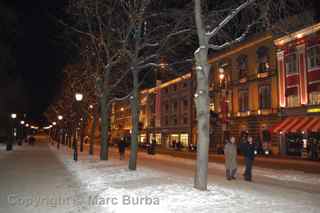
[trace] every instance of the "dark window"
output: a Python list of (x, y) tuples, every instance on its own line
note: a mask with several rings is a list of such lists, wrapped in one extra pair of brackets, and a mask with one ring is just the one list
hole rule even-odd
[(257, 53), (256, 51), (257, 57), (258, 66), (257, 69), (258, 73), (261, 73), (268, 72), (270, 68), (269, 61), (269, 48), (263, 46), (259, 48), (258, 47)]
[(173, 91), (177, 91), (177, 85), (175, 83), (173, 86)]
[(178, 108), (178, 103), (179, 102), (175, 101), (173, 103), (173, 112), (176, 112)]
[(184, 114), (183, 117), (183, 124), (188, 124), (188, 118), (187, 114)]
[(188, 108), (189, 103), (187, 99), (185, 99), (184, 98), (183, 103), (184, 110), (187, 110)]
[(248, 69), (248, 59), (247, 55), (240, 55), (237, 59), (237, 63), (239, 71), (239, 77), (240, 79), (246, 77)]
[(316, 68), (320, 66), (320, 45), (316, 45), (318, 46), (315, 46), (308, 48), (307, 52), (308, 62), (308, 69), (311, 69)]
[(183, 86), (182, 84), (183, 88), (186, 88), (188, 86), (187, 82), (183, 82)]
[(249, 108), (248, 107), (248, 102), (249, 100), (248, 95), (248, 91), (247, 89), (245, 90), (240, 90), (239, 93), (239, 111), (242, 112), (247, 112)]
[(173, 116), (172, 119), (172, 123), (173, 125), (177, 125), (178, 123), (177, 116)]
[(169, 125), (168, 115), (167, 117), (166, 115), (165, 120), (165, 125)]
[(296, 53), (292, 53), (294, 54), (287, 55), (285, 59), (285, 64), (286, 74), (294, 74), (298, 73), (298, 64), (297, 57)]
[(167, 103), (165, 103), (165, 111), (166, 113), (169, 112), (169, 104)]
[(271, 86), (269, 85), (264, 85), (259, 87), (259, 105), (260, 109), (270, 109), (271, 107)]

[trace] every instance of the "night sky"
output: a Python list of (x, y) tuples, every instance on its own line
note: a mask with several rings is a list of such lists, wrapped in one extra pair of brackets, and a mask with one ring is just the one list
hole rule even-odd
[[(64, 38), (64, 27), (58, 24), (56, 18), (60, 19), (65, 17), (64, 10), (67, 0), (29, 0), (25, 1), (11, 0), (1, 1), (11, 12), (18, 22), (11, 27), (16, 28), (16, 42), (12, 42), (12, 46), (15, 51), (16, 59), (15, 75), (22, 79), (22, 87), (25, 93), (27, 101), (27, 114), (30, 119), (39, 121), (43, 120), (42, 113), (55, 96), (60, 90), (60, 83), (62, 79), (62, 69), (64, 65), (74, 57), (67, 46), (68, 42)], [(319, 5), (319, 1), (314, 1), (315, 3)]]
[(65, 0), (43, 1), (45, 0), (29, 0), (27, 1), (8, 1), (7, 5), (14, 10), (18, 20), (17, 29), (17, 46), (16, 50), (17, 62), (17, 75), (22, 78), (23, 86), (26, 90), (28, 102), (28, 108), (27, 113), (29, 118), (36, 121), (44, 120), (41, 115), (60, 88), (60, 82), (62, 78), (62, 67), (66, 62), (68, 54), (65, 47), (65, 42), (63, 39), (63, 27), (59, 25), (53, 17), (62, 18), (64, 13)]

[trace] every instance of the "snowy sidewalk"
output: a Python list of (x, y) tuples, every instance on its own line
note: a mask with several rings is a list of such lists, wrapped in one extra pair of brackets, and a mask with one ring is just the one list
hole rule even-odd
[(40, 140), (34, 147), (27, 144), (20, 146), (14, 146), (13, 151), (8, 152), (1, 146), (0, 153), (0, 212), (3, 213), (52, 213), (58, 213), (71, 212), (78, 208), (78, 199), (76, 195), (78, 194), (77, 186), (80, 185), (75, 180), (70, 172), (66, 169), (64, 165), (49, 148), (44, 138), (40, 138)]
[[(209, 184), (208, 191), (203, 192), (193, 189), (194, 164), (192, 160), (178, 159), (162, 155), (150, 156), (139, 152), (138, 171), (128, 171), (128, 157), (120, 162), (118, 153), (111, 150), (109, 161), (99, 161), (97, 154), (92, 158), (88, 157), (87, 151), (79, 154), (79, 162), (72, 161), (72, 151), (63, 145), (59, 150), (54, 146), (45, 144), (46, 139), (42, 138), (43, 143), (33, 147), (26, 145), (22, 147), (16, 147), (13, 152), (0, 151), (0, 186), (1, 192), (0, 213), (27, 213), (31, 212), (52, 213), (140, 213), (146, 212), (159, 213), (212, 213), (216, 212), (237, 213), (248, 212), (271, 213), (275, 212), (284, 213), (301, 213), (305, 212), (316, 213), (320, 212), (320, 193), (304, 190), (295, 189), (279, 184), (269, 184), (261, 183), (259, 179), (251, 184), (241, 180), (227, 181), (223, 175), (223, 167), (210, 164)], [(262, 170), (268, 175), (279, 175), (267, 170)], [(315, 176), (313, 180), (317, 180), (320, 176)]]
[[(139, 153), (138, 171), (129, 171), (127, 168), (128, 155), (124, 161), (118, 160), (119, 156), (118, 153), (111, 149), (109, 161), (99, 161), (97, 155), (90, 159), (86, 150), (80, 154), (78, 162), (73, 162), (71, 150), (64, 147), (58, 150), (52, 145), (52, 149), (81, 184), (81, 192), (85, 192), (86, 196), (80, 196), (88, 202), (89, 209), (85, 213), (102, 212), (100, 213), (111, 212), (128, 212), (132, 213), (151, 212), (175, 212), (179, 213), (210, 212), (228, 212), (233, 213), (248, 212), (271, 213), (275, 212), (288, 213), (298, 213), (307, 212), (316, 213), (320, 212), (320, 193), (306, 190), (301, 190), (289, 187), (283, 183), (294, 181), (294, 177), (282, 177), (289, 179), (280, 181), (278, 175), (282, 175), (269, 170), (258, 171), (273, 177), (278, 184), (271, 183), (266, 184), (258, 180), (252, 183), (248, 183), (241, 180), (231, 181), (227, 181), (221, 173), (223, 171), (218, 166), (210, 164), (210, 169), (215, 175), (209, 174), (209, 190), (205, 192), (201, 192), (193, 188), (193, 182), (194, 168), (191, 161), (183, 159), (176, 159), (161, 155), (152, 156)], [(312, 176), (313, 180), (319, 180), (319, 176)], [(303, 182), (295, 182), (295, 184), (306, 184)], [(317, 181), (313, 186), (318, 186)]]

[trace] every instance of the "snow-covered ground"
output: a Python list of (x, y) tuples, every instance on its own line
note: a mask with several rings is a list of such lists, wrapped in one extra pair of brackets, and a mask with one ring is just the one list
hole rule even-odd
[(302, 184), (310, 184), (314, 187), (319, 189), (319, 182), (320, 176), (290, 171), (281, 171), (261, 169), (255, 169), (257, 180), (251, 184), (241, 180), (231, 181), (225, 180), (223, 176), (224, 169), (223, 165), (210, 163), (210, 170), (215, 171), (216, 175), (210, 175), (208, 191), (204, 192), (193, 189), (193, 176), (194, 170), (187, 166), (193, 166), (194, 162), (190, 160), (180, 159), (161, 155), (151, 156), (140, 154), (139, 169), (135, 172), (127, 170), (127, 161), (122, 161), (115, 159), (118, 157), (116, 153), (112, 153), (111, 160), (104, 162), (95, 159), (89, 159), (84, 153), (76, 163), (72, 161), (70, 151), (58, 152), (53, 147), (53, 150), (64, 163), (66, 167), (81, 183), (81, 191), (85, 193), (82, 197), (83, 208), (87, 212), (177, 212), (185, 213), (202, 212), (295, 212), (320, 212), (320, 190), (311, 191), (308, 187), (305, 191), (289, 188), (285, 183)]
[[(161, 155), (150, 156), (144, 153), (139, 153), (138, 171), (129, 171), (127, 167), (128, 155), (124, 161), (118, 160), (118, 154), (112, 149), (109, 161), (99, 161), (97, 156), (89, 158), (86, 151), (80, 154), (78, 163), (73, 161), (71, 151), (63, 146), (58, 150), (54, 147), (45, 145), (32, 147), (26, 145), (18, 148), (13, 152), (0, 151), (0, 195), (5, 197), (9, 194), (18, 195), (10, 201), (15, 201), (20, 198), (20, 205), (13, 206), (0, 199), (0, 212), (9, 213), (32, 212), (61, 213), (127, 213), (141, 213), (145, 212), (152, 213), (165, 213), (173, 212), (177, 213), (228, 212), (233, 213), (247, 212), (272, 213), (276, 212), (285, 213), (320, 212), (320, 175), (306, 174), (301, 172), (254, 168), (254, 182), (245, 182), (241, 176), (243, 168), (239, 168), (237, 180), (227, 181), (224, 177), (224, 166), (221, 164), (209, 163), (209, 190), (204, 192), (193, 189), (194, 161)], [(27, 203), (29, 194), (36, 198), (52, 198), (51, 202), (45, 201)]]

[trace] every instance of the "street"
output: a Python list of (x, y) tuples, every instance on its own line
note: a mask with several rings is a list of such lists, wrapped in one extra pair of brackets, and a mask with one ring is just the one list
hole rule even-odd
[(193, 178), (195, 169), (193, 160), (189, 159), (176, 158), (168, 155), (139, 153), (138, 168), (137, 172), (127, 170), (128, 150), (125, 160), (120, 161), (117, 149), (110, 148), (110, 161), (98, 161), (98, 153), (96, 148), (94, 158), (89, 158), (87, 149), (80, 153), (78, 162), (72, 161), (72, 151), (64, 146), (57, 150), (56, 146), (48, 145), (46, 136), (37, 137), (37, 144), (33, 147), (25, 144), (21, 147), (14, 146), (14, 152), (6, 152), (1, 146), (0, 157), (0, 185), (1, 189), (0, 212), (12, 213), (31, 212), (148, 212), (238, 212), (320, 212), (320, 175), (295, 171), (276, 170), (254, 167), (253, 172), (253, 182), (245, 182), (242, 177), (243, 167), (238, 168), (237, 180), (231, 181), (226, 180), (224, 176), (224, 165), (217, 163), (209, 163), (209, 186), (207, 192), (201, 192), (193, 188)]

